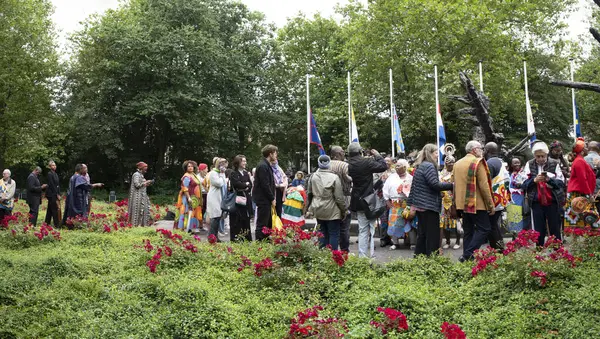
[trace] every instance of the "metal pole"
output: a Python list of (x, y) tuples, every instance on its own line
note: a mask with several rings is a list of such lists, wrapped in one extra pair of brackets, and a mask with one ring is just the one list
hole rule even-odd
[(483, 75), (482, 62), (480, 59), (479, 64), (479, 72), (480, 92), (484, 93), (483, 92)]
[[(575, 142), (577, 139), (577, 115), (576, 108), (575, 93), (575, 89), (573, 88), (571, 89), (572, 93), (572, 105), (573, 125), (573, 135)], [(573, 58), (569, 59), (570, 63), (571, 82), (572, 81), (574, 81)]]
[(393, 79), (392, 70), (390, 67), (389, 72), (390, 94), (390, 114), (391, 136), (391, 143), (392, 151), (391, 149), (392, 158), (396, 157), (395, 156), (395, 143), (394, 136), (395, 138), (394, 127), (394, 115), (393, 88)]
[(310, 143), (311, 139), (310, 132), (310, 117), (311, 113), (310, 104), (309, 78), (309, 74), (306, 74), (306, 96), (307, 118), (307, 172), (309, 175), (311, 171), (310, 150)]
[(435, 87), (435, 91), (436, 113), (436, 140), (438, 152), (438, 164), (441, 164), (440, 143), (439, 145), (439, 134), (438, 117), (440, 114), (439, 100), (438, 93), (438, 80), (437, 65), (434, 65), (434, 75), (435, 81), (434, 79)]
[(349, 125), (348, 131), (349, 143), (353, 142), (352, 141), (352, 121), (351, 114), (352, 110), (351, 95), (351, 93), (350, 72), (348, 70), (347, 75), (347, 81), (348, 101), (348, 127)]

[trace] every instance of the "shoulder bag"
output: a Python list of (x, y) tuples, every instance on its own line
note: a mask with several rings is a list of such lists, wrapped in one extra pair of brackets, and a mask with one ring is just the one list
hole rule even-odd
[(236, 199), (237, 195), (235, 191), (231, 191), (229, 188), (230, 188), (229, 181), (228, 182), (228, 188), (226, 191), (222, 199), (221, 203), (221, 207), (222, 211), (228, 212), (230, 213), (235, 211), (236, 207)]
[(365, 196), (360, 199), (360, 205), (365, 214), (367, 219), (371, 220), (379, 218), (385, 211), (385, 205), (381, 203), (381, 201), (375, 192), (371, 192), (371, 193)]

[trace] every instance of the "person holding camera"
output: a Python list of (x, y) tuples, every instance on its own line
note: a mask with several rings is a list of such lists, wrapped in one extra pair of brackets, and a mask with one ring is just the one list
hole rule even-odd
[(557, 239), (562, 240), (561, 233), (561, 217), (558, 208), (564, 204), (564, 176), (561, 170), (559, 161), (548, 157), (549, 149), (547, 145), (541, 141), (537, 141), (532, 146), (532, 152), (534, 155), (534, 159), (528, 161), (524, 170), (524, 174), (527, 178), (523, 183), (521, 187), (526, 193), (530, 203), (534, 230), (540, 233), (538, 240), (538, 245), (543, 247), (546, 234), (546, 223), (551, 234)]
[(136, 166), (137, 170), (132, 176), (130, 190), (128, 205), (128, 222), (133, 226), (147, 226), (151, 224), (150, 207), (150, 201), (147, 192), (147, 187), (153, 184), (154, 180), (147, 180), (143, 177), (149, 166), (143, 162), (138, 162)]
[(353, 181), (353, 186), (351, 194), (350, 211), (356, 212), (358, 221), (359, 233), (359, 257), (367, 257), (367, 250), (370, 249), (370, 256), (374, 257), (374, 244), (375, 218), (368, 218), (365, 212), (368, 207), (364, 206), (363, 199), (364, 198), (374, 193), (373, 182), (373, 174), (387, 171), (388, 167), (383, 157), (375, 150), (368, 151), (368, 156), (363, 156), (361, 145), (357, 142), (353, 142), (348, 147), (349, 158), (348, 163), (348, 173)]

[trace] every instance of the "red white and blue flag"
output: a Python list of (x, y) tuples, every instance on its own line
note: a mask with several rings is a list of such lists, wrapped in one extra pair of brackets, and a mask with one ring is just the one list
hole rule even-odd
[(316, 122), (313, 115), (311, 109), (310, 114), (311, 121), (310, 130), (310, 144), (314, 144), (318, 147), (320, 156), (321, 155), (325, 155), (326, 153), (323, 146), (317, 129)]

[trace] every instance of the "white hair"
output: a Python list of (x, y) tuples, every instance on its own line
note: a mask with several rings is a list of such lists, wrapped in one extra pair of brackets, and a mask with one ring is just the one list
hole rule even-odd
[(409, 168), (409, 164), (407, 160), (405, 159), (400, 159), (396, 162), (396, 166), (401, 167)]
[(465, 147), (465, 150), (467, 153), (471, 153), (475, 147), (476, 149), (477, 147), (482, 148), (482, 147), (481, 143), (475, 140), (472, 140), (468, 142)]
[(9, 169), (5, 169), (3, 172), (3, 176), (5, 173), (8, 173), (9, 176), (11, 176), (11, 171)]

